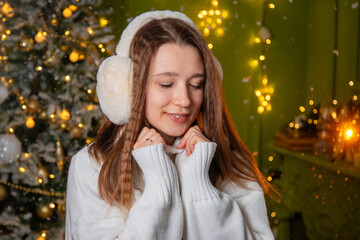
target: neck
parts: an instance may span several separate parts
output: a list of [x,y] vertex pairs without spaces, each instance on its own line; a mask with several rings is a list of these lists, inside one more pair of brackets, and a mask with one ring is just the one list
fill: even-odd
[[166,143],[168,145],[172,146],[176,138],[176,137],[169,136],[165,134],[161,133],[160,134]]

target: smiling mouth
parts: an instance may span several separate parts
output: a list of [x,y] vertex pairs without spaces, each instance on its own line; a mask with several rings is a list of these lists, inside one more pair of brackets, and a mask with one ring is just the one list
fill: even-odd
[[169,118],[171,120],[178,123],[182,123],[182,122],[186,121],[186,120],[190,114],[179,114],[165,113]]

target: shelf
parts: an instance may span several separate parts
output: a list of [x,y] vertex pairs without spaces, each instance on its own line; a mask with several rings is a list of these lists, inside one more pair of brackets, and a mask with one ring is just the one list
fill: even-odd
[[360,179],[360,169],[356,169],[351,165],[344,162],[336,161],[338,162],[331,162],[331,159],[323,156],[317,156],[312,153],[308,152],[297,152],[278,146],[271,142],[267,145],[268,149],[272,151],[281,155],[290,156],[296,159],[310,163],[325,169],[330,170],[340,175],[340,174],[358,179]]

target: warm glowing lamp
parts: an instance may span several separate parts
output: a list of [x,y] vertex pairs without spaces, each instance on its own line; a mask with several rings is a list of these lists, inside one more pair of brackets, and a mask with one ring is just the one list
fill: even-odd
[[349,128],[345,130],[345,139],[348,140],[349,140],[353,137],[354,133],[352,129],[350,128]]

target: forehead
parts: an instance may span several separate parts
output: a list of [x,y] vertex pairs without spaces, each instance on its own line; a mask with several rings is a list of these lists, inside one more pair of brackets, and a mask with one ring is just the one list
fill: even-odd
[[204,72],[204,63],[202,55],[198,49],[194,46],[190,45],[170,43],[162,44],[153,56],[150,68],[150,72],[154,72],[167,70],[172,71],[181,71],[179,72],[185,71]]

